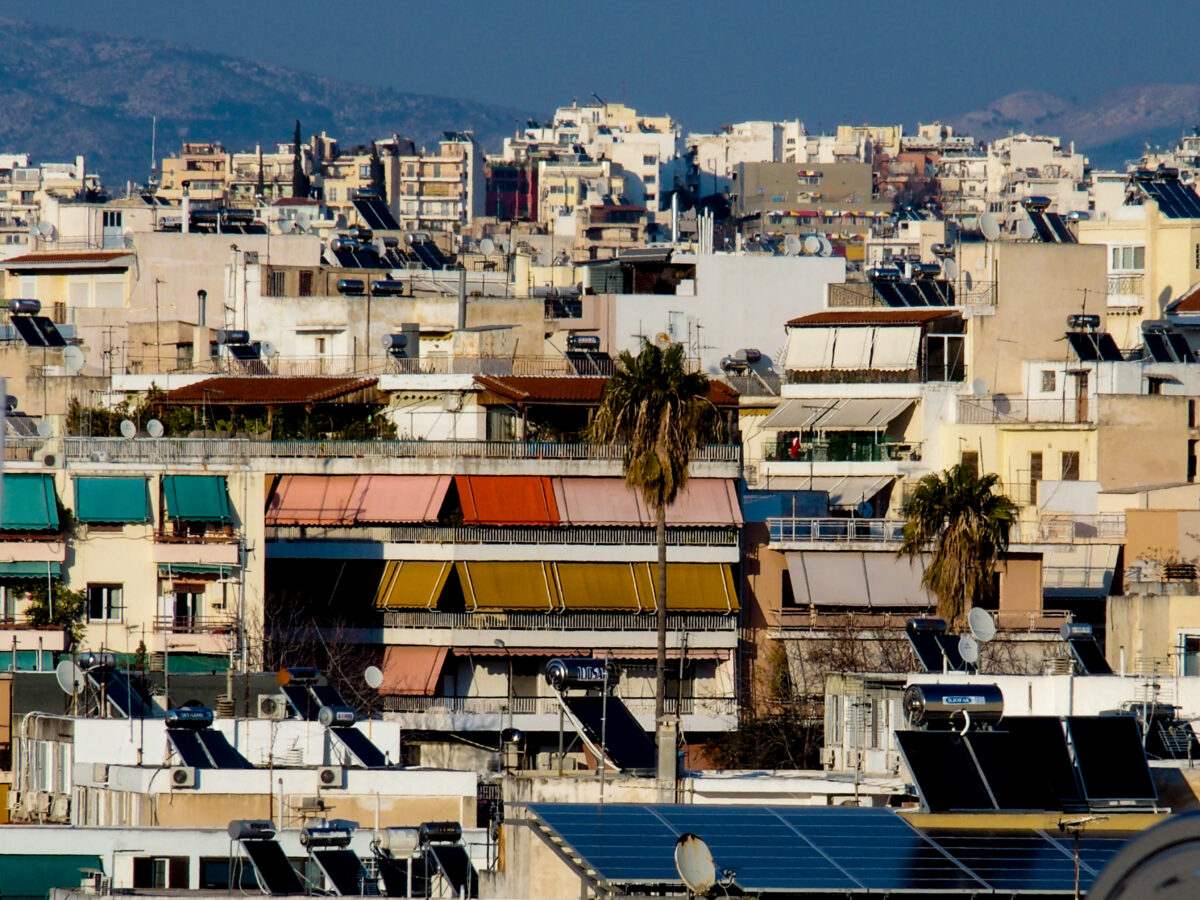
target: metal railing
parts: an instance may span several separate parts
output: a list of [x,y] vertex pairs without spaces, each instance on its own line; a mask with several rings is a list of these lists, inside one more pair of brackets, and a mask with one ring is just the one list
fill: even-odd
[[1143,291],[1144,273],[1131,273],[1129,274],[1109,274],[1107,278],[1107,293],[1109,297],[1134,295],[1140,298]]
[[1024,396],[997,395],[989,398],[957,398],[957,420],[959,424],[1051,423],[1059,424],[1095,422],[1095,404],[1084,401],[1081,405],[1073,398],[1031,398]]
[[[401,713],[473,714],[556,715],[560,708],[559,700],[552,697],[523,697],[487,696],[461,697],[386,696],[383,703],[385,711]],[[737,714],[737,699],[731,696],[709,697],[685,697],[680,705],[678,696],[665,698],[665,709],[668,714],[728,716]],[[620,697],[621,702],[635,715],[651,715],[654,711],[654,697]]]
[[[606,460],[620,461],[623,457],[624,446],[583,442],[455,441],[383,440],[262,440],[242,438],[145,438],[69,437],[64,440],[67,458],[108,462],[171,463],[223,461],[245,461],[261,458],[383,458],[493,459]],[[691,458],[699,462],[739,462],[741,453],[741,444],[713,444],[698,447]]]
[[373,376],[389,374],[534,375],[575,376],[581,374],[612,374],[599,372],[580,372],[563,356],[513,357],[427,356],[411,359],[394,359],[381,350],[373,354],[291,357],[277,356],[245,362],[230,358],[207,359],[194,363],[180,363],[171,357],[143,357],[129,363],[131,369],[142,374],[248,374],[291,376]]
[[230,633],[236,628],[236,620],[229,616],[183,616],[167,615],[154,617],[153,630],[158,633],[179,633],[190,634],[213,633]]
[[850,542],[899,543],[903,538],[904,521],[892,519],[806,518],[768,518],[767,522],[770,542]]
[[765,461],[826,462],[869,462],[912,461],[921,460],[923,442],[878,443],[869,441],[851,443],[816,440],[800,444],[793,454],[790,446],[782,442],[775,447],[774,456]]
[[[503,629],[563,632],[568,631],[654,631],[657,617],[651,612],[639,614],[618,612],[568,611],[559,613],[511,611],[453,613],[429,610],[384,610],[384,626],[391,628],[416,628],[472,630]],[[708,632],[736,631],[739,617],[735,614],[693,613],[667,613],[667,631]]]
[[[828,307],[833,308],[888,307],[885,301],[881,299],[871,284],[859,282],[849,282],[829,285]],[[950,309],[966,306],[995,306],[995,285],[990,282],[974,282],[968,286],[961,283],[954,283],[954,305]]]
[[1092,541],[1124,542],[1127,518],[1123,512],[1093,515],[1043,514],[1037,522],[1022,524],[1021,537],[1023,542],[1070,543]]
[[[842,630],[896,630],[898,634],[902,633],[908,619],[917,616],[928,615],[929,611],[917,609],[907,612],[870,612],[830,610],[811,607],[799,607],[783,611],[780,622],[780,628],[817,631],[837,629]],[[1055,632],[1063,623],[1072,621],[1072,613],[1062,610],[1005,610],[991,613],[999,631],[1017,634],[1024,633]]]
[[[380,526],[267,525],[265,538],[270,541],[307,540],[358,542],[487,544],[549,544],[627,546],[646,546],[656,544],[656,529],[649,527],[591,526],[568,527],[548,526],[500,526],[468,525],[458,526],[422,525]],[[738,529],[730,527],[667,527],[668,546],[738,546]]]

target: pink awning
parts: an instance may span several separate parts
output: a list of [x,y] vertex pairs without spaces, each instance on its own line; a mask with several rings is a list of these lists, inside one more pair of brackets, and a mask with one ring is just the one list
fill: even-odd
[[697,525],[739,525],[743,523],[734,480],[704,478],[700,479],[690,479],[667,511],[667,523],[674,526]]
[[385,650],[383,665],[383,682],[378,692],[382,695],[406,695],[431,696],[435,693],[448,648],[429,646],[388,646]]
[[282,477],[268,503],[266,514],[266,525],[352,525],[358,523],[436,521],[450,481],[450,476],[417,476],[287,475]]
[[[624,479],[599,477],[562,477],[554,479],[554,491],[562,522],[574,525],[604,525],[651,526],[655,524],[653,511],[647,507],[640,493],[628,487]],[[743,524],[734,481],[726,479],[691,479],[667,511],[667,524],[674,526],[726,526]]]
[[359,484],[357,492],[358,506],[356,522],[417,522],[436,521],[451,480],[451,476],[414,476],[372,475],[359,477]]
[[284,475],[269,500],[266,512],[266,525],[347,525],[353,522],[353,509],[356,505],[355,494],[358,476],[338,476]]

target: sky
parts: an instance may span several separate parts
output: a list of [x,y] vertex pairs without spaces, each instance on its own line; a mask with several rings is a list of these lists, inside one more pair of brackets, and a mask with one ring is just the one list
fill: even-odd
[[491,103],[546,115],[573,99],[623,100],[647,115],[671,114],[688,130],[707,130],[736,120],[800,118],[811,130],[851,121],[915,123],[975,110],[1012,91],[1031,89],[1086,103],[1122,86],[1161,82],[1200,82],[1200,18],[1193,3],[1163,0],[1152,4],[1012,0],[1004,3],[864,0],[856,3],[761,0],[750,2],[593,0],[584,2],[351,0],[211,0],[189,4],[144,0],[42,0],[5,12],[10,0],[0,0],[0,13],[52,25],[158,39],[300,69],[345,81]]

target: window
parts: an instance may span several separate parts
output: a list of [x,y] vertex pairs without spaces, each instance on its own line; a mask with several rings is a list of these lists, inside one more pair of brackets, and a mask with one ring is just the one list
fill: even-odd
[[656,175],[646,175],[643,180],[645,185],[648,186],[656,184]]
[[781,606],[785,609],[793,609],[797,606],[789,571],[785,570],[782,573],[781,598]]
[[189,885],[189,857],[135,857],[133,861],[133,888],[168,889],[187,889]]
[[1078,451],[1062,451],[1061,456],[1061,480],[1066,481],[1078,481],[1080,477],[1080,455]]
[[102,224],[104,228],[119,228],[122,226],[123,214],[117,211],[104,211],[102,214]]
[[1029,480],[1030,490],[1030,504],[1037,504],[1037,493],[1038,483],[1043,477],[1043,455],[1041,451],[1030,451],[1030,458]]
[[17,614],[17,604],[20,594],[12,589],[7,585],[0,585],[0,621],[9,622],[15,621]]
[[190,342],[181,342],[176,345],[176,368],[185,368],[190,366],[193,360],[193,344]]
[[313,271],[301,271],[299,274],[299,284],[298,295],[302,297],[312,296],[313,292]]
[[1144,271],[1144,246],[1112,246],[1112,262],[1111,269],[1115,271],[1122,270]]
[[360,179],[369,180],[371,176],[370,165],[368,164],[360,164],[359,169],[359,175]]
[[316,355],[321,356],[327,352],[327,339],[322,336],[314,337],[314,347]]
[[285,296],[285,272],[281,271],[270,271],[268,275],[267,296],[274,297],[280,297]]
[[644,155],[642,159],[642,164],[645,166],[652,166],[657,165],[658,160],[655,155]]
[[1200,242],[1194,246],[1194,268],[1200,270]]
[[979,451],[965,450],[961,454],[961,464],[972,471],[975,475],[979,475]]
[[1194,484],[1197,474],[1197,449],[1198,441],[1194,439],[1188,441],[1187,448],[1187,481]]
[[115,584],[88,584],[87,588],[88,610],[88,620],[92,622],[113,621],[120,621],[122,614],[122,586]]
[[173,590],[167,595],[169,601],[173,628],[177,630],[192,630],[200,625],[199,620],[203,614],[204,585],[200,584],[184,584],[176,582],[173,586]]
[[1052,370],[1042,370],[1041,375],[1041,391],[1051,393],[1056,391],[1056,372]]
[[1193,676],[1200,675],[1200,635],[1182,634],[1179,637],[1179,646],[1180,674],[1184,676]]
[[1163,386],[1167,379],[1160,377],[1148,376],[1147,383],[1147,393],[1150,395],[1161,395]]
[[326,190],[326,199],[331,202],[336,202],[338,199],[338,193],[336,187],[328,187]]

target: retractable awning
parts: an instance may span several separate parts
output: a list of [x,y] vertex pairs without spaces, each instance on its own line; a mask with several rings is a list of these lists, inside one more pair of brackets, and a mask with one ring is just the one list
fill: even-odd
[[837,405],[837,401],[827,401],[792,399],[782,402],[762,423],[762,429],[807,429],[813,427],[818,420]]
[[558,525],[560,520],[551,478],[543,476],[455,476],[455,482],[463,512],[463,519],[465,524],[517,525]]
[[552,611],[561,607],[562,603],[554,572],[554,563],[544,562],[459,562],[455,564],[468,610],[509,610]]
[[0,563],[0,581],[22,581],[48,578],[61,578],[61,564],[57,562],[27,561],[15,561],[13,562]]
[[410,523],[436,521],[450,483],[450,476],[369,475],[365,476],[286,475],[281,478],[268,503],[266,517],[267,525],[352,525],[360,523]]
[[788,572],[797,606],[824,606],[887,609],[928,608],[937,604],[921,583],[925,562],[896,556],[892,551],[801,551],[786,553]]
[[[640,493],[632,489],[620,478],[561,477],[552,479],[555,502],[561,523],[575,525],[608,525],[649,527],[655,524],[654,512],[646,504]],[[667,524],[673,526],[735,526],[743,523],[735,481],[728,479],[694,478],[689,480],[667,511]]]
[[837,430],[857,430],[880,431],[885,430],[893,420],[897,418],[913,406],[915,402],[912,398],[893,399],[885,398],[875,399],[857,398],[842,401],[815,425],[818,431]]
[[559,563],[555,564],[564,608],[572,610],[620,610],[638,612],[643,608],[639,597],[638,570],[645,566],[635,563]]
[[4,474],[0,491],[0,531],[58,531],[60,526],[53,476],[46,474]]
[[378,693],[387,696],[403,695],[416,696],[432,696],[436,691],[438,680],[448,652],[448,647],[424,646],[389,646],[385,648],[382,670],[383,680]]
[[203,476],[163,476],[162,487],[167,517],[174,521],[208,522],[227,524],[231,522],[230,507],[225,476],[207,475]]
[[450,571],[451,563],[432,561],[388,561],[385,566],[376,597],[376,607],[383,609],[431,609],[435,608]]
[[74,482],[76,520],[85,523],[110,524],[143,524],[151,521],[151,511],[146,477],[75,477]]

